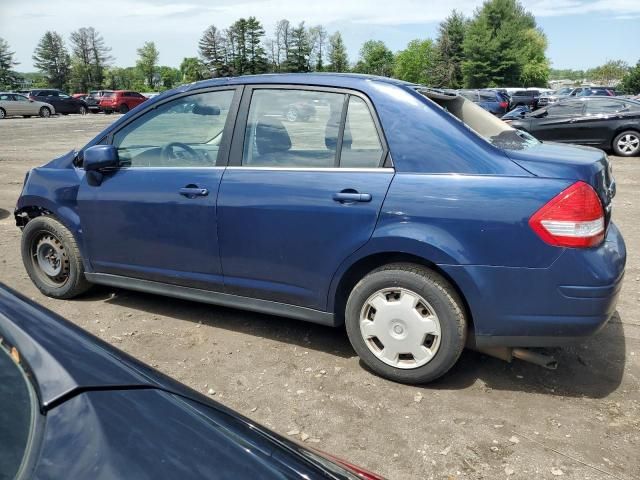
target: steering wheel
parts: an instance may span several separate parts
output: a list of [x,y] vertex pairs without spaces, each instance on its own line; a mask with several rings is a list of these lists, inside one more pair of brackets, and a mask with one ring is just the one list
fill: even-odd
[[[161,152],[161,156],[164,161],[170,162],[174,159],[181,158],[188,160],[199,162],[203,162],[201,156],[191,147],[183,143],[179,142],[170,142],[162,147]],[[181,156],[179,157],[175,155],[174,148],[178,148],[181,149],[188,154],[188,158]]]

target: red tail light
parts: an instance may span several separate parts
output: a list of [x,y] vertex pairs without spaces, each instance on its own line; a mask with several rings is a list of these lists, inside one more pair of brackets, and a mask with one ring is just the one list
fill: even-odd
[[584,182],[578,181],[563,191],[538,210],[529,220],[529,225],[543,241],[554,246],[580,248],[586,248],[598,245],[604,239],[605,227],[604,211],[600,200],[597,194],[591,186]]
[[503,101],[499,103],[500,108],[507,108],[509,104],[507,103],[509,102]]

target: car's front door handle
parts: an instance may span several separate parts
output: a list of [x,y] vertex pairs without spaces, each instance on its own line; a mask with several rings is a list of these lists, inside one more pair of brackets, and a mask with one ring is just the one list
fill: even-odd
[[370,202],[372,198],[371,194],[366,193],[350,192],[340,192],[333,194],[333,200],[341,203],[358,202]]
[[193,198],[201,196],[207,196],[209,193],[209,189],[192,185],[187,186],[179,189],[179,193],[184,196],[188,198]]

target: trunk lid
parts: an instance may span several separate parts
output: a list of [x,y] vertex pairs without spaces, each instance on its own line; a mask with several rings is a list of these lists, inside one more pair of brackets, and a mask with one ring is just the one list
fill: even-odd
[[522,150],[504,150],[507,156],[520,166],[534,175],[541,177],[563,178],[577,181],[581,180],[592,186],[599,196],[605,211],[605,221],[607,226],[611,216],[611,202],[616,192],[616,187],[608,157],[603,151],[594,148],[552,143],[541,143]]

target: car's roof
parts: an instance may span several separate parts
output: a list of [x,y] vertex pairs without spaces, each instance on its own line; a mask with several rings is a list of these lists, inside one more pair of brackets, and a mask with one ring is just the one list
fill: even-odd
[[412,83],[386,77],[370,75],[350,73],[285,73],[283,74],[271,74],[249,75],[234,77],[226,77],[218,78],[196,82],[188,85],[186,90],[189,90],[211,86],[217,86],[231,84],[235,85],[267,83],[272,84],[289,84],[302,85],[325,86],[332,87],[341,86],[347,88],[361,88],[370,83],[375,82],[401,86],[412,86]]

